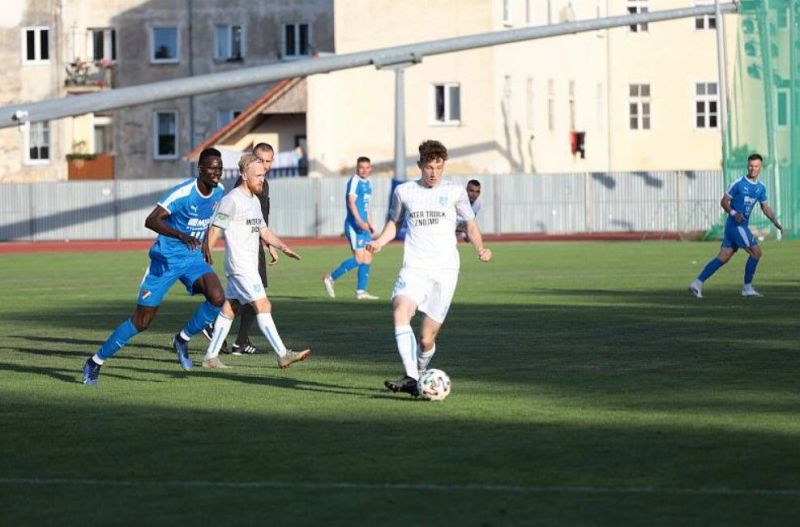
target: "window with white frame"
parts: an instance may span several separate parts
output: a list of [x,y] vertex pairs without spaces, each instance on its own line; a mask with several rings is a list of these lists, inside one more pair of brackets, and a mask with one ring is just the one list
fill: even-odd
[[224,126],[230,122],[241,114],[241,110],[229,109],[223,109],[218,111],[218,127],[220,128]]
[[432,110],[434,123],[439,124],[459,124],[461,120],[460,85],[456,83],[444,83],[442,84],[434,84],[432,87]]
[[575,87],[575,81],[570,80],[568,86],[568,100],[569,118],[569,122],[570,130],[575,130],[576,116],[576,110]]
[[788,129],[790,122],[790,90],[787,88],[778,88],[776,91],[776,125],[778,129]]
[[698,128],[717,128],[719,116],[718,105],[718,91],[716,82],[710,82],[706,83],[695,83],[695,126]]
[[779,7],[776,11],[776,25],[777,29],[784,30],[789,29],[789,11],[790,7]]
[[151,32],[151,62],[156,63],[179,63],[180,53],[179,32],[177,27],[154,27]]
[[244,41],[244,34],[242,25],[215,25],[215,52],[214,59],[222,61],[238,61],[244,59],[244,51],[243,47]]
[[547,90],[547,111],[548,129],[552,132],[555,128],[555,83],[553,79],[549,79],[547,86],[548,86]]
[[177,112],[173,111],[157,111],[154,116],[154,159],[173,159],[177,158],[177,131]]
[[629,84],[629,96],[628,100],[629,110],[629,129],[634,130],[649,130],[651,127],[651,96],[649,84]]
[[[706,15],[695,18],[695,30],[716,29],[716,19],[715,15],[711,14],[712,15]],[[713,0],[698,0],[695,5],[699,7],[700,6],[713,5]]]
[[94,114],[94,153],[108,153],[113,151],[113,122],[111,116],[101,115]]
[[116,41],[116,33],[114,29],[108,28],[88,29],[88,48],[87,55],[94,61],[99,61],[103,60],[110,61],[116,61],[117,56]]
[[[627,0],[627,10],[629,14],[640,14],[649,12],[648,4],[648,0]],[[640,24],[633,24],[629,26],[630,32],[648,32],[648,23],[642,23]]]
[[25,134],[24,133],[25,160],[26,164],[44,164],[50,162],[50,124],[48,120],[44,122],[39,122],[29,123],[24,126]]
[[283,26],[282,39],[283,57],[289,59],[303,57],[311,55],[311,39],[310,28],[307,23],[296,23],[294,24],[286,24]]
[[22,60],[23,64],[41,64],[49,62],[49,27],[27,27],[22,29]]
[[527,78],[526,83],[526,123],[528,130],[533,131],[535,128],[535,108],[534,103],[535,87],[533,78]]
[[512,26],[511,13],[511,5],[510,7],[511,0],[502,0],[502,8],[503,24],[506,26]]

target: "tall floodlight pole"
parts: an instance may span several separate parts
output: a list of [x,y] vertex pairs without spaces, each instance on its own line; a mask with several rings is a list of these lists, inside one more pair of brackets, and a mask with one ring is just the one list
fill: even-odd
[[719,123],[720,127],[723,167],[723,174],[725,170],[725,160],[727,159],[728,151],[727,131],[728,127],[728,98],[727,79],[726,60],[727,54],[725,38],[725,27],[719,0],[715,0],[716,34],[718,72],[720,115]]
[[394,168],[394,179],[398,181],[403,181],[406,179],[405,148],[405,115],[404,92],[404,72],[407,65],[398,65],[393,68],[395,72],[395,109],[394,152],[395,157]]

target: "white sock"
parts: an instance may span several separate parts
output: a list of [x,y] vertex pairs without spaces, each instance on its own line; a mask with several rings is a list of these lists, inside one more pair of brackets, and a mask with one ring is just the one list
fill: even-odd
[[419,378],[419,373],[417,367],[417,345],[415,336],[411,326],[395,326],[395,334],[398,350],[407,376],[417,379]]
[[430,363],[432,358],[436,351],[435,343],[430,350],[426,351],[421,351],[418,357],[417,362],[418,369],[420,372],[426,370]]
[[104,363],[104,359],[100,358],[98,354],[95,354],[92,358],[93,361],[98,364],[101,365]]
[[220,312],[217,317],[214,323],[214,331],[206,353],[204,359],[207,360],[217,358],[223,344],[230,330],[233,320],[232,318],[228,318]]
[[257,323],[260,329],[270,343],[273,349],[279,357],[284,357],[286,353],[286,348],[279,334],[272,318],[271,313],[258,313],[256,316]]

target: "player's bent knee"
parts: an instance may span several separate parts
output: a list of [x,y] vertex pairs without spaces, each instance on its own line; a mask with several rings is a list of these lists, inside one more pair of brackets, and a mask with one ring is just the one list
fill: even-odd
[[431,349],[435,344],[435,336],[429,336],[423,335],[420,339],[421,348],[426,351]]

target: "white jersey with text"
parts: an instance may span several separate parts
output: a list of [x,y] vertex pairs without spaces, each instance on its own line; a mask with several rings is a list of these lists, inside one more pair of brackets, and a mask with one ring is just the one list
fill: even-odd
[[225,259],[224,266],[226,275],[258,275],[258,255],[260,248],[260,230],[266,227],[259,199],[254,195],[247,196],[241,186],[235,188],[222,199],[212,224],[224,230],[225,234]]
[[408,230],[405,237],[403,266],[411,268],[434,269],[458,269],[460,265],[455,228],[459,218],[469,221],[475,218],[465,188],[450,181],[443,181],[435,187],[429,188],[424,186],[421,179],[398,185],[395,190],[392,205],[391,219],[398,221],[403,213]]

